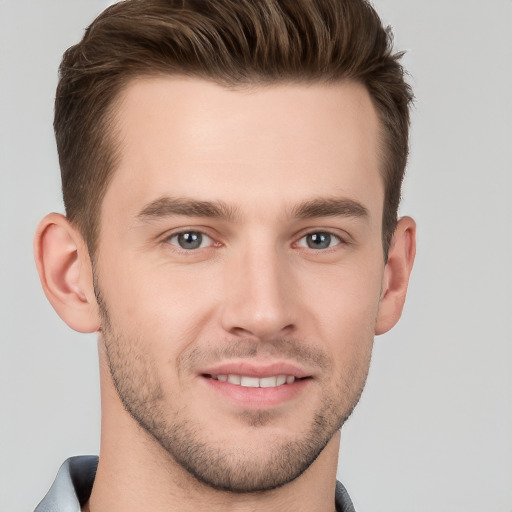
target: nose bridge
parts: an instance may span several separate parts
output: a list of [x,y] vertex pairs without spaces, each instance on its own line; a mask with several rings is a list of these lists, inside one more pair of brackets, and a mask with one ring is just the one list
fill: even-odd
[[224,329],[232,333],[243,335],[251,335],[261,339],[279,336],[284,330],[289,331],[295,326],[294,305],[288,291],[294,289],[291,282],[292,278],[292,273],[285,254],[272,241],[257,239],[247,244],[233,258],[227,270],[223,319]]

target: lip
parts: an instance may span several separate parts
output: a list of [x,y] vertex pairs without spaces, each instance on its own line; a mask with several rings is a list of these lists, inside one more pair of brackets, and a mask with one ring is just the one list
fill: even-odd
[[280,375],[288,375],[293,376],[297,379],[301,379],[312,376],[310,372],[291,363],[285,362],[257,363],[242,361],[240,362],[228,362],[202,369],[197,373],[201,376],[210,375],[225,375],[234,374],[261,378]]
[[311,379],[297,380],[291,384],[286,384],[271,388],[257,388],[245,387],[227,382],[223,382],[207,377],[201,377],[202,382],[218,397],[223,401],[235,406],[236,409],[243,410],[266,410],[280,406],[297,398],[311,382]]
[[[286,362],[258,363],[244,361],[240,362],[227,362],[203,369],[198,374],[199,379],[216,398],[239,409],[246,410],[266,410],[278,407],[297,398],[312,383],[311,374],[296,365]],[[294,376],[297,380],[292,383],[269,388],[260,387],[256,388],[242,386],[214,379],[209,376],[214,375],[228,375],[230,374],[261,378],[280,375]]]

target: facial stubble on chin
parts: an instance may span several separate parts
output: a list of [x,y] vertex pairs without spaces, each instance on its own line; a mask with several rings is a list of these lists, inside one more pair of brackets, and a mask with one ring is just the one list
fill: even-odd
[[[96,295],[102,318],[102,336],[112,381],[124,408],[143,430],[161,446],[175,462],[200,482],[214,489],[237,493],[249,493],[267,491],[280,487],[296,479],[311,466],[330,440],[351,414],[360,397],[368,373],[369,360],[358,365],[347,375],[338,379],[334,392],[324,394],[308,428],[299,439],[277,441],[269,438],[267,450],[263,454],[250,451],[251,445],[251,430],[256,431],[271,425],[277,419],[273,411],[241,411],[237,419],[249,428],[247,450],[213,444],[197,420],[193,421],[186,413],[185,407],[176,411],[172,420],[168,416],[169,407],[153,361],[143,349],[149,343],[119,335],[113,328],[108,308],[95,282]],[[317,349],[306,350],[295,341],[287,339],[265,344],[266,348],[272,345],[277,353],[286,346],[286,355],[300,354],[302,360],[309,358],[316,364],[330,364],[325,355]],[[300,408],[297,412],[297,422],[304,422]],[[193,365],[194,357],[192,350],[186,364]],[[202,357],[199,351],[195,350],[195,359]],[[240,355],[240,349],[235,348],[236,353]]]

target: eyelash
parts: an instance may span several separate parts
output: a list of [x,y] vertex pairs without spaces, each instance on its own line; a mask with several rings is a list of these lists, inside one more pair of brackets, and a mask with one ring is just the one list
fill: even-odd
[[[299,246],[317,252],[323,252],[335,249],[339,245],[345,244],[344,240],[338,235],[326,230],[314,230],[316,231],[311,231],[303,235],[295,244]],[[307,237],[311,236],[316,235],[326,236],[330,238],[330,241],[337,241],[334,245],[324,248],[315,248],[307,246]],[[305,241],[305,245],[300,245],[303,240]]]
[[[195,253],[200,249],[206,249],[217,246],[219,247],[223,244],[217,242],[209,235],[199,229],[187,229],[173,233],[165,238],[164,242],[174,247],[174,249],[184,254],[191,254]],[[329,252],[337,249],[335,248],[341,245],[348,245],[348,243],[345,239],[329,230],[316,229],[305,233],[292,245],[303,249],[313,251],[314,253]],[[201,241],[201,246],[205,237],[211,241],[204,247],[188,248],[180,247],[179,242],[172,243],[172,240],[177,238],[182,235],[186,235],[188,234],[199,235],[204,238]],[[336,242],[334,245],[323,248],[314,248],[308,246],[307,237],[312,236],[313,235],[329,236],[331,240]]]
[[[163,240],[168,244],[173,245],[175,249],[183,253],[193,253],[200,249],[206,249],[216,245],[220,246],[221,244],[217,242],[210,236],[203,231],[196,229],[189,229],[173,233],[169,236],[168,236]],[[178,242],[176,243],[172,243],[172,240],[177,238],[182,235],[188,235],[200,235],[203,239],[201,242],[201,246],[204,241],[204,238],[211,240],[206,247],[186,248],[180,247]]]

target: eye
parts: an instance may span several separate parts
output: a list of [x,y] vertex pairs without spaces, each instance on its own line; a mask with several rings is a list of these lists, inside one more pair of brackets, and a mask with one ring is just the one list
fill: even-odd
[[203,233],[196,231],[185,231],[173,235],[168,239],[169,243],[178,247],[185,250],[193,250],[203,248],[209,246],[213,243],[213,240],[208,236]]
[[337,236],[327,232],[312,232],[304,236],[299,240],[298,245],[301,247],[306,247],[310,249],[319,250],[328,249],[337,245],[341,243],[341,239]]

